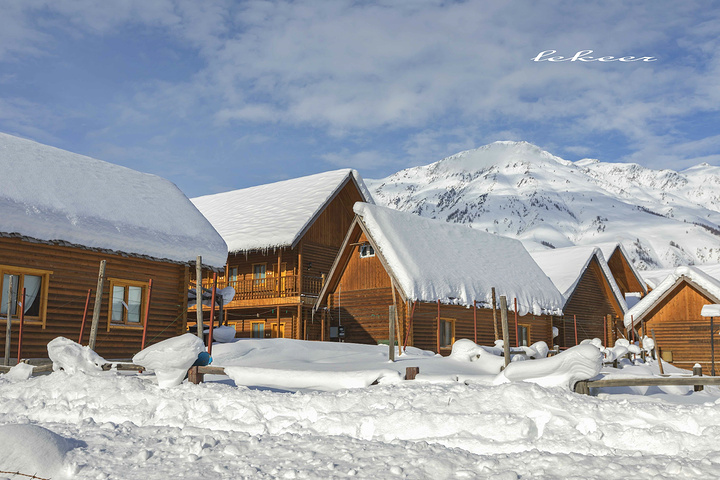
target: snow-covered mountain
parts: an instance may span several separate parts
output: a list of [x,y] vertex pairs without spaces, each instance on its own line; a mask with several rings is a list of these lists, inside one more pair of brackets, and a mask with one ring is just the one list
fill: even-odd
[[589,159],[572,162],[553,155],[528,142],[496,142],[480,148],[459,153],[429,165],[406,169],[380,180],[365,180],[377,203],[424,216],[459,223],[522,240],[530,250],[621,241],[635,264],[642,269],[720,262],[720,167],[703,164],[680,171],[650,169],[637,164],[607,163]]

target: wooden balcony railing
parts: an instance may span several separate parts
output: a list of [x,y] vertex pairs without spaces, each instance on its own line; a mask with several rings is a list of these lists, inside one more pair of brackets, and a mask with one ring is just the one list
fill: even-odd
[[[295,275],[289,275],[280,277],[269,277],[257,279],[246,279],[227,282],[225,281],[218,281],[218,288],[224,288],[228,285],[232,286],[235,290],[235,295],[232,301],[263,299],[304,296],[317,296],[322,288],[324,277],[302,276],[302,286],[299,285],[299,276]],[[203,288],[210,288],[213,280],[203,279]],[[190,288],[194,288],[193,284]]]

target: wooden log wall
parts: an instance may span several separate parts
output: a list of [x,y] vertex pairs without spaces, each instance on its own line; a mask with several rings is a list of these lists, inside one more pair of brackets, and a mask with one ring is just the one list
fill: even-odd
[[[185,323],[186,267],[182,265],[92,251],[79,248],[34,243],[16,238],[0,238],[0,264],[53,271],[49,281],[46,328],[36,323],[26,322],[23,334],[23,358],[39,357],[47,358],[46,344],[56,336],[63,336],[77,342],[88,288],[92,290],[91,305],[94,300],[99,264],[104,258],[107,262],[106,277],[145,282],[152,278],[153,284],[149,315],[150,319],[147,340],[148,345],[185,332]],[[111,294],[107,279],[104,288],[96,349],[99,354],[107,359],[129,358],[140,350],[142,335],[142,326],[112,326],[108,332],[108,304]],[[16,358],[18,323],[13,321],[12,356]],[[89,311],[83,342],[87,342],[90,329],[90,315]],[[0,344],[4,344],[5,328],[0,334]]]
[[623,255],[619,249],[616,249],[607,262],[618,286],[623,296],[627,293],[634,292],[643,292],[644,290],[637,278],[632,271],[627,259]]
[[555,325],[560,332],[555,342],[562,347],[570,347],[575,345],[574,314],[577,319],[578,341],[595,338],[604,339],[605,317],[609,314],[616,316],[622,315],[622,311],[610,297],[611,291],[597,262],[594,258],[583,275],[576,288],[563,309],[565,319],[557,319]]

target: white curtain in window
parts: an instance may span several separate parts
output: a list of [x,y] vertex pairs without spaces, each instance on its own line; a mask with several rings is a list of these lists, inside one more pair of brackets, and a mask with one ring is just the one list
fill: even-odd
[[121,286],[113,286],[112,309],[112,322],[123,322],[123,311],[124,295],[125,289]]
[[142,299],[142,287],[128,286],[128,322],[140,323],[140,315]]
[[40,292],[41,286],[42,277],[38,276],[30,275],[24,275],[23,281],[23,285],[25,289],[26,298],[25,299],[24,312],[27,312],[29,308],[33,305],[39,292]]

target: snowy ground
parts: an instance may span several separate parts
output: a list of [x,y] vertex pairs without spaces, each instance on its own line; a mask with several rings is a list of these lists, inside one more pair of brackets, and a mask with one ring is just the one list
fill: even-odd
[[[0,374],[0,470],[17,471],[3,466],[3,452],[34,439],[34,434],[3,440],[3,428],[19,424],[42,426],[70,440],[64,466],[45,477],[102,479],[229,478],[534,478],[717,478],[720,467],[720,447],[715,440],[720,432],[720,392],[713,388],[693,393],[691,387],[618,389],[593,397],[578,395],[562,387],[546,388],[523,382],[492,385],[496,375],[473,372],[474,363],[413,351],[394,364],[386,362],[387,347],[310,343],[276,340],[244,341],[214,347],[215,364],[268,368],[267,377],[277,384],[284,375],[293,380],[301,375],[286,372],[401,371],[412,364],[421,367],[421,379],[332,391],[288,390],[240,386],[226,377],[213,377],[205,384],[158,388],[154,374],[137,375],[108,372],[68,374],[62,371],[23,380]],[[621,370],[606,369],[616,375],[653,373],[655,365],[627,366]],[[43,467],[47,449],[37,460],[38,469]],[[0,478],[27,478],[0,474]],[[469,382],[453,380],[466,375]]]

